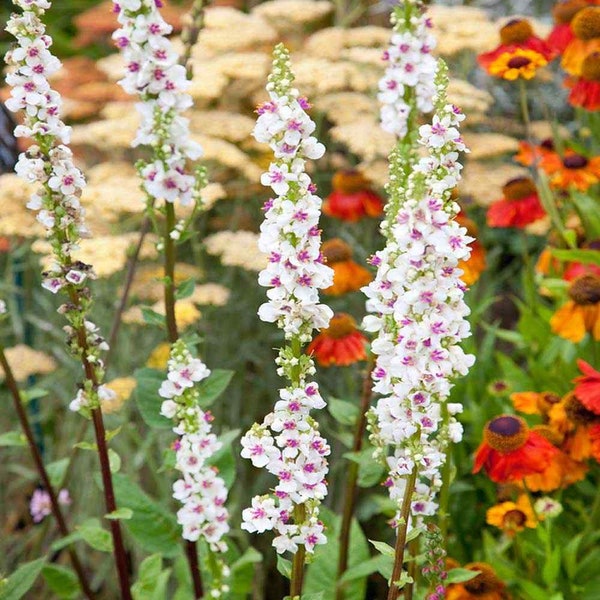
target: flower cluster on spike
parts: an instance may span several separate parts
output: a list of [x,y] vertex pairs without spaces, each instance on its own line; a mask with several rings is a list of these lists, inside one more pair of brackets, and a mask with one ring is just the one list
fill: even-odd
[[[33,144],[21,154],[15,169],[18,175],[27,182],[41,186],[26,205],[37,213],[37,220],[44,226],[53,251],[52,264],[43,274],[43,287],[54,293],[62,290],[70,300],[58,309],[70,322],[66,329],[69,346],[75,356],[84,356],[95,372],[93,380],[101,381],[103,374],[102,352],[108,348],[97,327],[86,318],[91,300],[87,282],[95,277],[92,266],[73,259],[72,254],[81,238],[89,235],[84,219],[84,211],[80,199],[85,183],[84,177],[74,164],[72,152],[67,145],[70,140],[70,128],[61,121],[61,97],[51,86],[48,79],[60,69],[61,63],[51,52],[52,39],[47,34],[41,18],[51,4],[46,0],[15,0],[14,4],[24,10],[21,14],[12,14],[5,29],[16,38],[16,45],[9,50],[5,58],[9,71],[6,80],[11,87],[11,96],[5,104],[12,111],[24,111],[23,123],[15,128],[15,136],[32,138]],[[89,376],[70,407],[85,412],[98,406],[102,398],[114,394],[108,388],[94,384]]]
[[391,16],[394,29],[389,48],[384,52],[383,58],[387,65],[384,76],[380,80],[378,98],[381,104],[381,126],[386,131],[401,137],[407,135],[412,99],[420,112],[430,112],[433,108],[433,98],[435,94],[434,77],[438,63],[431,53],[436,44],[435,38],[429,31],[432,25],[422,9],[422,3],[418,0],[406,0],[403,4],[395,8]]
[[178,56],[167,36],[173,28],[163,20],[158,7],[163,5],[156,0],[114,0],[114,8],[121,27],[114,32],[113,37],[126,62],[126,75],[119,83],[128,94],[138,95],[141,101],[136,107],[141,116],[141,124],[132,146],[147,145],[153,149],[153,159],[149,162],[139,164],[144,188],[150,198],[161,199],[172,203],[178,200],[183,206],[195,204],[199,199],[201,184],[196,176],[187,169],[187,159],[195,160],[202,155],[202,147],[190,139],[189,121],[181,114],[192,105],[192,98],[186,91],[189,86],[185,67],[178,63]]
[[322,201],[305,170],[305,159],[318,159],[324,154],[324,148],[312,134],[316,127],[306,112],[310,105],[292,85],[293,81],[288,50],[281,44],[275,48],[273,66],[267,87],[270,99],[258,108],[259,115],[254,132],[255,139],[269,144],[274,153],[274,159],[261,181],[277,195],[266,202],[259,246],[269,257],[269,265],[259,274],[259,283],[268,288],[268,301],[259,308],[259,316],[263,321],[276,322],[284,332],[287,343],[279,352],[277,373],[289,379],[289,385],[279,391],[279,400],[261,424],[255,424],[242,439],[242,456],[251,460],[255,467],[265,468],[279,479],[271,495],[255,497],[250,508],[243,510],[243,528],[251,532],[275,531],[274,546],[279,553],[287,551],[295,553],[301,544],[311,554],[317,544],[326,543],[322,523],[318,520],[319,505],[327,493],[325,477],[328,470],[327,457],[330,451],[325,439],[320,436],[317,423],[309,414],[312,409],[322,409],[325,405],[316,383],[308,380],[316,372],[312,359],[303,352],[302,345],[311,340],[313,330],[327,327],[333,314],[327,306],[319,303],[318,290],[332,285],[332,270],[324,264],[320,248],[319,220]]
[[161,415],[176,421],[174,431],[179,437],[174,446],[176,453],[175,467],[181,474],[181,478],[174,483],[172,496],[184,505],[177,513],[177,519],[183,529],[182,538],[195,542],[202,536],[215,552],[227,549],[221,539],[229,531],[228,510],[224,507],[228,492],[223,479],[218,476],[217,469],[209,465],[210,458],[222,447],[211,429],[212,414],[202,411],[198,403],[199,397],[197,383],[210,376],[210,371],[200,359],[194,358],[184,341],[179,340],[171,346],[167,379],[160,385],[159,394],[164,400],[161,407]]
[[412,507],[412,515],[432,515],[436,511],[435,494],[441,484],[440,470],[444,462],[447,443],[461,441],[462,429],[454,415],[462,411],[462,405],[448,402],[452,377],[465,374],[475,359],[460,348],[459,342],[470,335],[469,310],[463,299],[465,287],[460,278],[459,261],[468,258],[470,238],[454,219],[460,208],[452,198],[452,191],[460,178],[459,152],[466,150],[458,129],[464,117],[458,108],[446,103],[447,78],[445,65],[440,63],[436,79],[435,113],[432,124],[420,126],[418,143],[425,149],[425,156],[417,159],[415,150],[401,140],[390,156],[389,207],[382,229],[387,238],[386,246],[371,259],[378,271],[375,280],[363,289],[368,297],[364,329],[378,334],[371,347],[377,358],[373,373],[374,391],[383,395],[369,416],[372,439],[377,447],[376,455],[387,460],[390,475],[386,483],[392,499],[402,502],[407,477],[416,469],[418,476]]

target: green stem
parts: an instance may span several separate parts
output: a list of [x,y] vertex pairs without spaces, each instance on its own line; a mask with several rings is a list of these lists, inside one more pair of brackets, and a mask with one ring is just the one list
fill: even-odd
[[[444,548],[447,548],[448,544],[449,512],[450,484],[452,468],[452,458],[451,443],[447,442],[445,453],[445,461],[441,471],[442,479],[442,483],[439,495],[439,512],[440,518],[439,523],[441,535],[443,540]],[[450,416],[446,405],[443,405],[442,410],[443,414],[444,428],[447,429]]]
[[[294,555],[292,563],[292,568],[290,586],[290,596],[292,600],[301,598],[304,577],[306,550],[304,545],[300,545],[298,550]],[[306,510],[303,504],[295,506],[294,514],[295,522],[300,523],[304,522],[306,515]]]
[[405,491],[401,509],[401,517],[397,532],[397,539],[395,549],[395,557],[393,570],[387,600],[397,600],[402,589],[396,584],[401,578],[402,574],[407,533],[410,516],[411,502],[416,483],[417,473],[416,464],[412,472],[407,479]]

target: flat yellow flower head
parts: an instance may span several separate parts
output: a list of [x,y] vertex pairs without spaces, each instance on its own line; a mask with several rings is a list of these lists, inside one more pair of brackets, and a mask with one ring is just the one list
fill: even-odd
[[546,65],[547,61],[543,55],[533,50],[522,48],[517,48],[516,50],[502,53],[489,67],[489,74],[511,81],[517,80],[519,78],[529,80],[534,78],[538,69]]

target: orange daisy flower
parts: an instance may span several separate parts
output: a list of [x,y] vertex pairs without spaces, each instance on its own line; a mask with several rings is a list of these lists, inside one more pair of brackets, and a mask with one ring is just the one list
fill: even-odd
[[313,354],[320,365],[325,367],[334,366],[347,366],[359,361],[367,359],[366,345],[369,341],[357,328],[355,320],[349,315],[344,313],[340,313],[331,318],[329,328],[323,330],[316,336],[307,349],[307,354]]
[[[462,271],[461,280],[468,286],[472,285],[478,281],[482,273],[486,267],[486,250],[479,241],[476,239],[470,244],[471,250],[471,254],[468,260],[460,260],[458,266]],[[461,211],[457,216],[456,219],[459,224],[467,229],[467,234],[475,239],[478,233],[477,225]]]
[[510,595],[506,589],[505,584],[500,580],[491,566],[486,563],[476,562],[465,565],[466,569],[479,572],[477,576],[466,582],[458,584],[452,584],[448,585],[445,596],[446,600],[510,600]]
[[554,148],[554,143],[551,138],[547,138],[537,145],[524,141],[519,141],[519,152],[514,156],[515,161],[525,166],[529,166],[538,165],[545,156],[556,154]]
[[484,440],[476,452],[473,472],[477,473],[483,467],[492,481],[499,483],[520,481],[526,476],[543,472],[554,458],[559,451],[540,434],[530,429],[521,417],[510,415],[502,415],[491,420],[487,424],[484,431]]
[[565,82],[566,87],[570,88],[568,100],[572,106],[584,108],[589,111],[595,111],[600,110],[600,51],[596,51],[590,53],[583,61],[581,69],[581,76],[575,80],[569,79]]
[[550,176],[550,182],[552,186],[560,189],[567,190],[572,187],[580,191],[585,191],[591,186],[600,181],[600,156],[588,158],[569,149],[562,158],[557,154],[553,155],[549,154],[544,157],[540,163],[541,168]]
[[554,27],[548,36],[547,41],[548,45],[558,54],[562,54],[569,44],[575,37],[571,27],[571,22],[575,15],[581,10],[589,6],[587,0],[565,0],[554,5],[552,11],[555,23]]
[[384,203],[381,197],[370,188],[370,182],[357,170],[338,171],[333,177],[332,181],[333,191],[325,200],[323,206],[323,212],[327,215],[345,221],[356,222],[365,217],[380,217],[383,213]]
[[[555,457],[544,471],[538,474],[531,475],[524,478],[525,483],[530,491],[535,492],[539,491],[548,492],[567,487],[585,478],[588,469],[586,464],[575,460],[567,454],[559,450]],[[566,436],[558,430],[548,425],[537,425],[532,428],[555,446],[561,446]]]
[[596,461],[600,463],[600,424],[589,426],[588,433],[590,441],[590,448],[591,454],[595,459]]
[[561,401],[561,397],[551,392],[518,392],[510,394],[510,398],[516,411],[526,414],[536,414],[545,416],[555,404]]
[[600,453],[596,452],[599,448],[593,444],[591,435],[597,433],[596,427],[600,426],[600,416],[589,410],[585,407],[572,392],[565,397],[563,405],[564,415],[553,415],[559,418],[566,417],[569,427],[569,431],[566,435],[565,440],[562,446],[564,451],[573,459],[579,461],[583,461],[593,456],[598,460]]
[[492,203],[488,209],[487,216],[487,222],[490,227],[513,227],[522,228],[544,217],[546,214],[541,204],[534,181],[526,177],[520,177],[510,180],[503,188],[503,198]]
[[575,279],[571,284],[568,291],[570,300],[555,312],[550,321],[552,331],[558,335],[575,343],[581,342],[587,332],[591,334],[596,341],[600,340],[600,275],[587,274]]
[[526,528],[534,528],[539,524],[527,495],[523,494],[518,497],[516,502],[509,501],[500,503],[488,509],[486,513],[486,523],[499,528],[510,536],[522,531]]
[[334,238],[323,243],[322,248],[322,253],[325,258],[328,266],[332,268],[334,272],[334,277],[332,286],[323,290],[323,293],[335,296],[357,291],[362,287],[368,284],[372,279],[372,275],[368,270],[352,260],[352,250],[349,244],[338,238]]
[[577,362],[578,367],[583,374],[572,381],[576,384],[574,391],[576,397],[586,409],[596,414],[600,415],[600,372],[594,369],[590,364],[580,358]]
[[593,52],[600,51],[600,7],[594,6],[588,6],[575,14],[571,22],[571,28],[575,37],[568,45],[564,51],[561,63],[562,68],[570,75],[577,77],[582,76],[582,69],[585,58]]
[[490,70],[491,65],[504,54],[512,55],[516,50],[530,50],[540,56],[547,62],[554,57],[554,52],[546,42],[535,35],[530,22],[524,19],[513,19],[504,25],[500,30],[500,45],[492,51],[480,54],[477,59],[480,66],[493,75]]

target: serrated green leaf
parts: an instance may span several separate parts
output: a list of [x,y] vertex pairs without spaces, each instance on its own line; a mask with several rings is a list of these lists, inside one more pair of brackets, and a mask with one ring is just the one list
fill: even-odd
[[101,527],[97,519],[89,519],[79,526],[75,528],[79,533],[82,540],[95,549],[102,552],[112,552],[113,548],[112,538],[110,533]]
[[359,416],[360,411],[358,407],[351,402],[331,397],[330,397],[327,404],[328,410],[334,419],[343,425],[354,425]]
[[113,477],[113,482],[118,508],[128,508],[132,510],[133,514],[131,519],[124,521],[124,525],[144,550],[154,553],[159,553],[166,557],[173,557],[179,552],[181,531],[174,514],[147,496],[131,478],[118,472]]
[[45,564],[42,569],[42,575],[46,583],[56,596],[62,600],[73,600],[79,597],[80,593],[80,585],[76,574],[72,569],[56,564]]
[[133,511],[129,508],[120,508],[105,515],[105,518],[111,520],[127,520],[131,519],[133,515]]
[[164,327],[166,322],[165,316],[147,307],[142,307],[141,311],[145,323],[156,326],[160,327]]
[[214,401],[218,399],[228,386],[235,372],[231,370],[218,369],[214,369],[209,377],[200,382],[197,388],[199,393],[199,404],[201,408],[205,409],[210,407]]
[[27,442],[25,436],[19,431],[10,431],[0,435],[0,447],[19,447],[26,446]]
[[177,300],[181,300],[189,297],[193,294],[195,287],[195,279],[188,279],[179,284],[175,296]]
[[166,377],[164,373],[154,369],[147,368],[137,369],[134,374],[137,384],[134,393],[135,401],[142,417],[146,424],[152,427],[164,429],[170,429],[173,425],[171,421],[160,414],[160,411],[163,400],[159,395],[158,391],[163,381]]
[[20,600],[29,590],[33,586],[43,567],[46,562],[46,558],[41,558],[22,565],[0,585],[0,600]]

